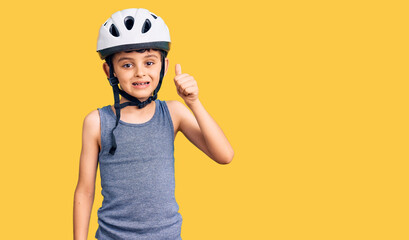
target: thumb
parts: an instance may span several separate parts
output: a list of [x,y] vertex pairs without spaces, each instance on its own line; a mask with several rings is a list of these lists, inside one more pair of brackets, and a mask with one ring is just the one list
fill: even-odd
[[182,74],[181,68],[180,64],[176,64],[175,67],[175,71],[176,75],[178,75]]

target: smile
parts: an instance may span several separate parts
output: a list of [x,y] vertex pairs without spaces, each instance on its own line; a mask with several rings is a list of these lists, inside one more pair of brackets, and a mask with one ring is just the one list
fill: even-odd
[[150,83],[148,82],[143,82],[137,83],[139,82],[136,82],[132,83],[134,86],[139,85],[147,85]]
[[148,88],[150,86],[150,82],[134,82],[133,84],[132,82],[133,88],[140,89]]

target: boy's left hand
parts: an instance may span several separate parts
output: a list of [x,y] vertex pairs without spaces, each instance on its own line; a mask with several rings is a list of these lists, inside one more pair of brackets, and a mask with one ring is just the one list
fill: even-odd
[[198,100],[198,93],[199,91],[198,86],[196,81],[193,77],[188,74],[184,73],[182,74],[181,68],[180,64],[176,64],[175,69],[176,76],[175,76],[174,80],[177,90],[178,95],[182,97],[185,102],[188,106],[192,104]]

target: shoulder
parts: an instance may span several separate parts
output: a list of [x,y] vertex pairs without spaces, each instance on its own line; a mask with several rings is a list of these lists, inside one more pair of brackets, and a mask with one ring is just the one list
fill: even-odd
[[99,111],[100,110],[96,109],[87,114],[84,119],[83,124],[83,133],[89,137],[94,138],[98,137],[100,133],[100,120]]
[[179,117],[184,115],[185,114],[189,112],[189,110],[184,104],[179,101],[175,100],[170,100],[172,101],[166,101],[166,103],[170,112],[174,114],[174,115]]
[[171,108],[174,111],[179,111],[181,108],[186,107],[179,101],[175,100],[171,100],[169,101],[165,101],[170,111]]
[[90,125],[92,125],[96,123],[99,123],[100,121],[99,111],[100,110],[96,109],[92,111],[85,116],[84,120],[84,124],[86,123]]
[[190,113],[189,109],[182,103],[179,101],[175,100],[171,100],[169,101],[165,101],[167,105],[169,112],[171,116],[172,120],[178,129],[179,129],[180,124],[184,119],[186,115]]

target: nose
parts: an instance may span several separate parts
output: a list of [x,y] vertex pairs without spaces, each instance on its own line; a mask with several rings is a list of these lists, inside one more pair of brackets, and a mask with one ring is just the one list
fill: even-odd
[[138,77],[144,77],[146,74],[145,69],[142,67],[138,67],[135,72],[135,76]]

